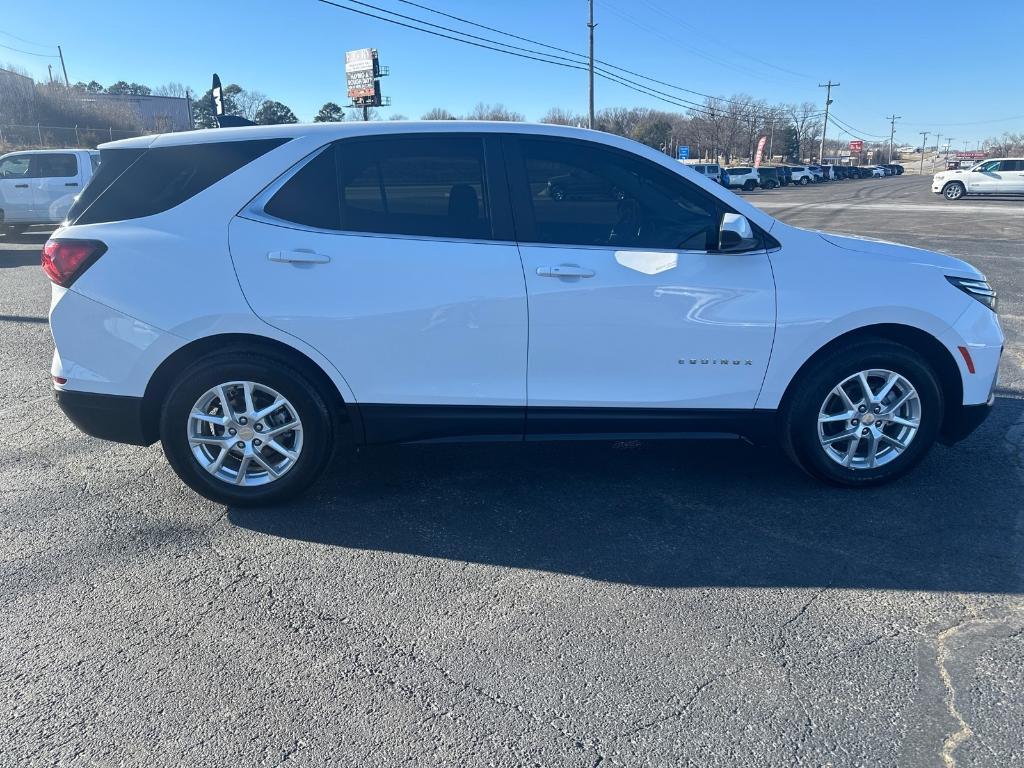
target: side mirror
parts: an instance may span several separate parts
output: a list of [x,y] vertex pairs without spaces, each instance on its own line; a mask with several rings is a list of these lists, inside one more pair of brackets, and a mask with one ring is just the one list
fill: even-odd
[[749,250],[755,247],[756,243],[753,231],[749,221],[745,216],[734,213],[724,213],[720,225],[718,243],[718,251],[724,252]]

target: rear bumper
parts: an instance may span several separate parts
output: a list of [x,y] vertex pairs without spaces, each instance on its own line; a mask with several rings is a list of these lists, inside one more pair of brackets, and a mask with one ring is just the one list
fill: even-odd
[[71,422],[86,434],[106,440],[144,446],[152,444],[156,439],[155,430],[147,428],[143,406],[144,398],[64,390],[56,390],[55,395],[58,405]]
[[946,445],[951,445],[966,438],[982,424],[991,412],[995,397],[991,395],[987,402],[979,405],[970,405],[964,406],[946,415],[939,438],[940,442]]

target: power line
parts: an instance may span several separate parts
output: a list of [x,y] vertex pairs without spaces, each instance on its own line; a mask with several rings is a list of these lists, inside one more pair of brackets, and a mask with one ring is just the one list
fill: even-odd
[[837,123],[848,131],[860,137],[876,138],[881,139],[887,138],[886,136],[869,133],[870,132],[861,131],[840,119],[833,113],[830,116],[833,122]]
[[[761,59],[733,46],[728,46],[727,50],[737,55],[742,56],[759,64],[785,73],[793,76],[809,80],[814,80],[812,76],[785,68]],[[674,23],[698,33],[705,32],[694,24],[689,23],[681,17],[663,8],[650,0],[639,0],[645,5]]]
[[52,44],[44,44],[23,38],[6,31],[0,29],[0,34],[21,42],[38,47],[48,48],[52,49],[56,46]]
[[[572,56],[579,58],[585,63],[590,59],[587,55],[553,45],[486,25],[409,0],[395,0],[399,2],[478,28]],[[686,88],[613,64],[606,60],[595,58],[595,63],[611,69],[686,93],[728,103],[742,104],[744,103]],[[518,50],[528,51],[531,50],[476,36],[446,27],[436,27],[447,31],[471,37]],[[384,12],[431,26],[437,26],[429,22],[371,6]],[[358,0],[347,0],[362,5],[368,5]],[[570,61],[562,57],[553,57],[561,60]],[[542,53],[536,51],[531,53]]]
[[47,54],[28,51],[9,46],[0,43],[0,48],[2,48],[22,54],[48,58],[60,58],[55,54]]
[[[365,7],[406,20],[400,21],[329,0],[318,0],[320,3],[438,37],[517,57],[577,70],[586,71],[586,66],[566,58],[493,40],[388,10],[361,0],[346,0],[346,2]],[[706,116],[715,117],[715,110],[643,84],[601,68],[595,68],[595,76],[611,81],[669,104],[700,113]],[[670,87],[716,100],[738,104],[742,103],[680,88],[666,83]],[[753,112],[747,116],[763,117],[765,113]],[[638,73],[639,77],[661,83]],[[425,29],[415,24],[422,24],[434,29]]]

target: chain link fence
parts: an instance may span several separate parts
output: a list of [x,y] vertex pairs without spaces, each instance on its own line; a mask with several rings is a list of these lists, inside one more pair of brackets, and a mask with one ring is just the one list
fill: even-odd
[[94,148],[100,143],[143,135],[140,131],[117,129],[111,127],[81,126],[63,126],[0,124],[0,152],[27,149],[52,148]]

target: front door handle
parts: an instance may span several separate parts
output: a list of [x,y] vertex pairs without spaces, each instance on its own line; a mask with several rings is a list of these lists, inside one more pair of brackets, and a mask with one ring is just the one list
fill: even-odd
[[27,184],[14,184],[15,188],[27,188],[30,186]]
[[309,264],[324,263],[330,262],[330,258],[328,255],[302,250],[294,251],[277,251],[268,253],[268,259],[272,261],[286,263],[305,263]]
[[595,271],[575,265],[565,264],[560,265],[538,267],[537,276],[548,277],[565,277],[588,278],[595,276]]
[[65,183],[65,187],[75,187],[79,186],[78,183],[74,182],[68,182],[70,183]]

